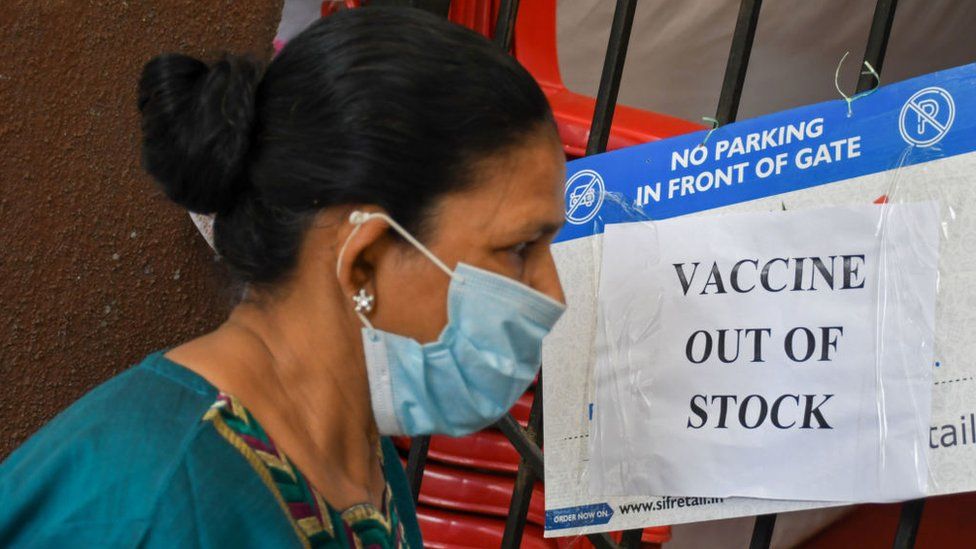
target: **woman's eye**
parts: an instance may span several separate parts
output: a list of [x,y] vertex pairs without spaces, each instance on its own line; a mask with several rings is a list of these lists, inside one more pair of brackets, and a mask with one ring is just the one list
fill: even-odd
[[514,245],[499,249],[500,252],[507,254],[514,259],[523,260],[530,254],[535,244],[539,242],[538,238],[533,239],[520,242]]
[[528,242],[522,242],[512,247],[511,250],[514,253],[518,255],[523,255],[528,246]]
[[535,241],[525,241],[510,247],[509,252],[520,257],[524,257],[529,248]]

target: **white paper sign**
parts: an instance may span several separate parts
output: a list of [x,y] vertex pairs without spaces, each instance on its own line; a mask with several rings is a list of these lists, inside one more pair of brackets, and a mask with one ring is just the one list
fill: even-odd
[[[928,468],[927,496],[976,491],[976,278],[976,184],[976,117],[962,114],[976,112],[976,68],[974,64],[888,85],[857,101],[852,113],[844,101],[834,101],[741,121],[707,132],[685,135],[575,160],[567,166],[566,224],[551,248],[570,307],[543,344],[545,430],[546,537],[563,536],[839,506],[838,502],[737,497],[658,496],[648,493],[629,496],[598,496],[590,493],[591,445],[594,423],[597,305],[605,227],[645,219],[700,219],[732,213],[798,211],[834,206],[867,205],[880,200],[896,203],[936,202],[940,203],[938,287],[933,360],[929,364],[931,379],[931,409],[924,460]],[[591,187],[604,200],[582,201]],[[896,387],[881,393],[886,401],[895,400]],[[888,416],[887,425],[911,425]],[[911,381],[899,393],[911,395]],[[903,367],[880,360],[881,367]]]
[[649,495],[759,498],[832,501],[883,501],[918,497],[926,492],[932,380],[931,371],[939,237],[939,210],[936,203],[848,206],[788,212],[756,212],[612,225],[605,232],[598,304],[595,392],[589,468],[589,493],[600,496]]

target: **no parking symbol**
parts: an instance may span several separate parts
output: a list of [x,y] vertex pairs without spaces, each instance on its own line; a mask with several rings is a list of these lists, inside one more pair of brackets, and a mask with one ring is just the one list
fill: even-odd
[[911,96],[901,109],[899,120],[899,129],[903,138],[907,143],[920,147],[928,147],[937,143],[947,134],[953,123],[955,115],[955,105],[952,97],[945,89],[938,87],[928,87],[917,92]]
[[576,173],[567,181],[565,189],[565,217],[569,223],[578,225],[586,223],[595,217],[599,211],[604,199],[605,187],[602,177],[594,171],[587,168]]

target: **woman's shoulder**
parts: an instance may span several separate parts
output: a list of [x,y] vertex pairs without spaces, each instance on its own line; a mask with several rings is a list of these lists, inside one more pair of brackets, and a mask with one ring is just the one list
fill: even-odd
[[146,443],[151,443],[157,455],[196,427],[217,391],[196,374],[166,359],[162,352],[157,352],[91,390],[44,426],[10,456],[0,467],[0,473],[18,463],[28,461],[36,466],[69,454],[76,459],[86,453],[101,452],[125,456],[147,451]]
[[[156,353],[91,391],[46,425],[0,465],[0,545],[17,545],[17,541],[50,539],[61,531],[86,530],[116,541],[137,543],[147,526],[159,520],[154,516],[159,499],[174,496],[173,485],[200,481],[192,477],[195,470],[209,476],[212,490],[225,478],[247,479],[247,475],[233,473],[240,464],[228,459],[209,422],[203,420],[218,392],[202,378]],[[200,462],[208,460],[222,461],[218,466]],[[182,498],[191,497],[192,493],[175,494]],[[214,470],[230,476],[213,475]],[[184,506],[192,510],[192,501]]]

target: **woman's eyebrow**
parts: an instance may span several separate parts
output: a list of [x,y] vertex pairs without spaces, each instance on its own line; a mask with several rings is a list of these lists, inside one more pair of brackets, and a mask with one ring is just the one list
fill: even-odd
[[548,221],[531,221],[522,226],[517,232],[517,234],[527,236],[531,235],[536,236],[540,236],[557,233],[563,224],[561,220],[559,222],[546,220]]
[[562,227],[564,223],[564,219],[561,218],[559,221],[551,221],[543,223],[539,228],[540,232],[544,234],[550,234],[558,232]]

